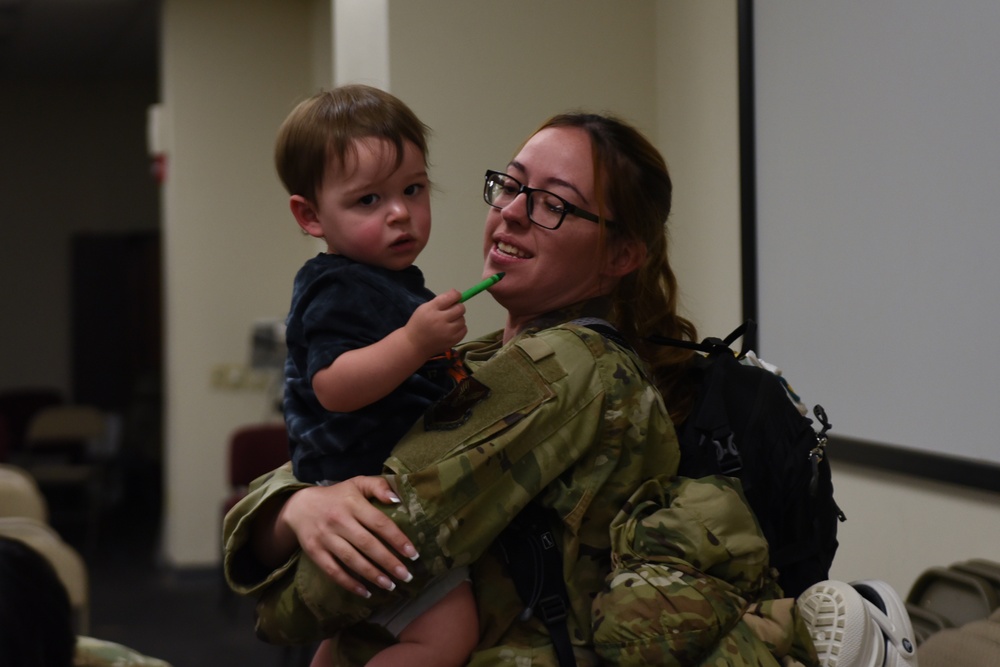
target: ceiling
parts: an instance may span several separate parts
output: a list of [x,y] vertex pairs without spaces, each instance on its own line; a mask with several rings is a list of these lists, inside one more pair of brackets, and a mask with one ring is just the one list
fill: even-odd
[[0,0],[0,77],[98,77],[133,75],[155,75],[157,70],[159,6],[158,0]]

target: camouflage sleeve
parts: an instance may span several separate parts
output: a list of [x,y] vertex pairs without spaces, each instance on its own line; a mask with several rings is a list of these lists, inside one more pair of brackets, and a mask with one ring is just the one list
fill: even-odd
[[[559,328],[521,339],[476,369],[473,375],[411,430],[387,461],[390,479],[403,503],[383,509],[412,539],[422,555],[414,568],[415,581],[390,593],[376,589],[367,601],[340,589],[304,556],[282,575],[273,575],[258,605],[258,635],[276,643],[304,643],[333,633],[368,617],[370,610],[416,592],[432,577],[452,568],[474,562],[527,502],[593,448],[597,438],[607,430],[641,432],[645,425],[633,422],[660,398],[645,383],[616,381],[648,404],[609,415],[604,408],[609,383],[623,372],[621,354],[602,356],[573,332]],[[589,471],[595,480],[610,474],[619,464],[613,457],[596,457],[598,469]],[[583,496],[589,491],[582,488],[573,491]]]
[[616,566],[594,604],[595,645],[599,654],[610,663],[623,666],[660,665],[777,665],[779,657],[792,656],[806,664],[816,664],[801,636],[802,627],[792,599],[773,600],[781,592],[774,584],[774,574],[768,567],[768,547],[736,479],[717,476],[698,479],[676,478],[665,485],[653,479],[641,487],[612,522],[613,554]]
[[275,570],[270,570],[259,563],[254,556],[249,545],[252,524],[261,510],[271,501],[283,496],[288,496],[300,489],[311,485],[297,481],[292,472],[291,463],[287,464],[259,478],[252,483],[246,496],[229,511],[223,521],[224,573],[228,584],[236,592],[243,595],[254,595],[286,573],[298,559],[297,553],[285,565]]

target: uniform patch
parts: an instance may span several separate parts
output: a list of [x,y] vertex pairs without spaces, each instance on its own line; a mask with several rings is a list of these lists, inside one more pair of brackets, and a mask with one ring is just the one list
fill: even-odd
[[470,375],[463,379],[452,391],[431,406],[424,414],[424,427],[426,431],[453,430],[465,424],[471,417],[475,405],[490,396],[491,389]]

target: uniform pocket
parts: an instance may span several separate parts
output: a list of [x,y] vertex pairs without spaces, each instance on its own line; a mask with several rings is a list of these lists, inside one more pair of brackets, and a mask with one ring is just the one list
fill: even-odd
[[534,350],[530,353],[515,345],[477,369],[475,373],[429,409],[424,418],[420,419],[396,446],[387,464],[394,472],[401,473],[419,470],[435,462],[485,442],[516,423],[554,395],[551,383],[554,377],[563,377],[565,373],[554,355],[540,355]]

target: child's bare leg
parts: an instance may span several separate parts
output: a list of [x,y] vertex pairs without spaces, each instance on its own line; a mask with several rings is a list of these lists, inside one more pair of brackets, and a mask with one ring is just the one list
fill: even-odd
[[[367,663],[368,667],[389,667],[404,664],[410,667],[440,667],[464,665],[477,644],[479,632],[477,611],[470,582],[464,581],[408,625],[400,634],[398,643],[380,652]],[[317,667],[315,661],[312,667]]]

